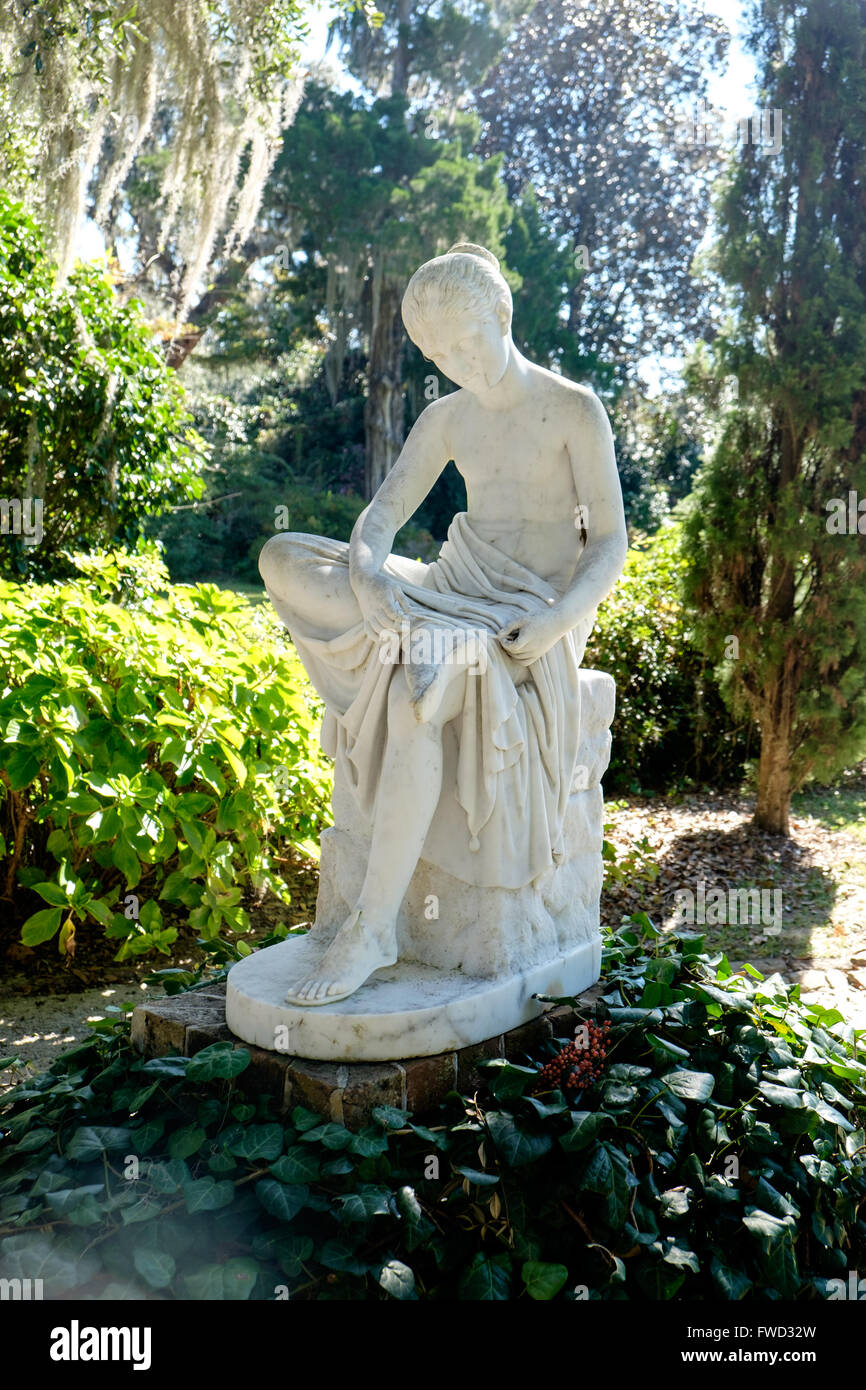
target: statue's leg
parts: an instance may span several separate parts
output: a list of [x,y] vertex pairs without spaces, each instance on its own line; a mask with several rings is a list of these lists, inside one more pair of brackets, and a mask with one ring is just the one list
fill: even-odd
[[316,554],[315,545],[319,538],[296,532],[280,532],[267,541],[259,556],[259,569],[274,607],[289,629],[296,627],[299,635],[335,636],[356,624],[361,618],[360,609],[350,584],[347,563],[329,562]]
[[316,974],[299,983],[288,995],[290,1002],[311,1005],[333,1002],[354,992],[374,970],[397,962],[396,922],[399,909],[415,869],[440,796],[443,764],[442,730],[464,708],[466,670],[450,666],[436,712],[425,722],[419,724],[404,671],[396,668],[389,691],[387,748],[381,772],[367,871],[357,903],[320,962]]

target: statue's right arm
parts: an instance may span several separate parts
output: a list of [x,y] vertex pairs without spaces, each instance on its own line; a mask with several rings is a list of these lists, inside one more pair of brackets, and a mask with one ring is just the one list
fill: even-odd
[[380,573],[392,547],[395,535],[421,504],[444,469],[451,455],[448,439],[448,425],[452,412],[452,399],[446,396],[428,406],[417,419],[396,462],[371,501],[357,519],[350,538],[349,563],[351,582]]

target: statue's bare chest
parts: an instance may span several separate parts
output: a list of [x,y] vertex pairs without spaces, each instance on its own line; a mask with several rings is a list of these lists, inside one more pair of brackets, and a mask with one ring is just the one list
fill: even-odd
[[575,487],[570,457],[564,443],[562,423],[554,414],[540,408],[535,411],[496,413],[475,410],[456,417],[450,438],[452,457],[466,483],[470,510],[505,517],[509,514],[553,521],[571,513],[575,500]]

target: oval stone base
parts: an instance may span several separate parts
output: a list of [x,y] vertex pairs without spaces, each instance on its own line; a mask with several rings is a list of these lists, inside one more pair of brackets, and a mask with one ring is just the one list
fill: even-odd
[[288,987],[314,970],[323,948],[308,936],[299,936],[257,952],[234,965],[227,976],[226,1023],[235,1036],[258,1047],[309,1059],[343,1062],[382,1061],[428,1056],[454,1051],[504,1033],[540,1015],[546,1008],[533,995],[577,995],[600,978],[601,937],[581,942],[547,962],[502,978],[481,978],[406,961],[377,971],[354,995],[335,1004],[302,1007],[285,1002]]

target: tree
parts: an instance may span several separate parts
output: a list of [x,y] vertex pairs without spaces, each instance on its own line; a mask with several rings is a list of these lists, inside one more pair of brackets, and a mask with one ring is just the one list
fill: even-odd
[[305,231],[312,254],[301,277],[294,275],[293,286],[325,270],[324,319],[330,342],[325,371],[335,401],[350,337],[359,334],[367,350],[367,400],[365,410],[366,490],[372,496],[401,451],[405,429],[402,366],[403,330],[399,307],[408,277],[421,262],[460,239],[481,241],[500,255],[509,212],[499,158],[483,160],[472,151],[479,126],[473,116],[457,116],[449,136],[428,137],[422,122],[409,116],[405,96],[382,98],[370,105],[362,98],[310,85],[305,101],[286,140],[268,189],[268,208],[284,210],[297,242]]
[[515,21],[531,7],[532,0],[500,0],[496,5],[480,0],[414,0],[399,0],[381,5],[381,23],[373,25],[360,9],[344,13],[333,22],[330,37],[339,39],[342,59],[350,72],[374,96],[403,95],[430,107],[444,109],[450,123],[457,110],[470,104],[479,81],[497,58]]
[[[529,0],[508,0],[495,6],[482,0],[428,0],[427,4],[401,0],[384,7],[380,25],[371,27],[357,11],[337,18],[331,33],[340,39],[342,56],[349,69],[373,95],[403,98],[408,127],[416,134],[448,145],[458,136],[468,159],[477,138],[477,128],[466,142],[467,125],[458,121],[458,113],[470,106],[476,87],[501,50],[513,21],[528,8]],[[397,458],[404,438],[403,357],[406,340],[399,309],[406,280],[419,263],[458,238],[498,245],[502,227],[490,224],[481,185],[473,192],[459,176],[456,184],[438,159],[424,162],[430,192],[442,197],[436,213],[441,228],[416,240],[420,252],[409,251],[412,239],[392,225],[389,243],[375,247],[370,284],[369,376],[366,415],[367,495],[371,495]],[[456,198],[460,209],[456,217],[447,199]],[[480,199],[477,216],[467,191]],[[449,221],[455,235],[443,233]]]
[[576,244],[580,274],[569,283],[566,322],[582,361],[613,365],[618,381],[629,378],[642,354],[682,350],[682,341],[700,335],[703,291],[689,273],[692,255],[706,232],[709,175],[718,167],[713,148],[676,139],[683,115],[705,92],[707,68],[723,57],[728,39],[722,22],[679,0],[618,0],[615,5],[590,6],[582,0],[549,0],[524,18],[480,88],[475,105],[485,124],[481,150],[503,153],[510,195],[516,199],[531,183],[546,223],[557,236]]
[[56,266],[46,257],[37,228],[19,205],[0,193],[0,456],[3,460],[3,533],[0,537],[0,569],[13,574],[42,576],[64,570],[64,552],[121,542],[132,546],[142,534],[146,518],[201,492],[197,473],[203,446],[184,405],[182,387],[153,346],[150,332],[133,305],[121,306],[104,271],[92,265],[77,267],[62,287],[56,286]]
[[0,142],[0,172],[5,182],[43,222],[62,277],[70,268],[92,181],[96,183],[93,214],[99,225],[110,227],[112,202],[141,153],[154,144],[159,152],[157,239],[160,250],[173,239],[180,271],[174,290],[176,316],[181,319],[195,296],[221,231],[227,228],[224,255],[243,244],[255,220],[262,186],[278,149],[281,130],[290,123],[303,89],[297,73],[297,41],[305,30],[302,0],[142,0],[137,4],[106,5],[95,0],[11,0],[0,15],[0,126],[12,122]]
[[720,202],[715,262],[731,296],[732,321],[715,345],[713,367],[717,376],[736,374],[739,400],[725,419],[717,448],[700,478],[690,519],[688,544],[695,558],[692,593],[701,611],[704,639],[719,658],[728,645],[727,680],[730,702],[750,710],[762,731],[755,822],[772,833],[787,834],[791,794],[811,775],[827,778],[866,752],[866,506],[866,420],[866,13],[861,0],[776,0],[755,6],[752,38],[763,64],[762,106],[784,113],[784,136],[779,154],[755,144],[744,144]]

